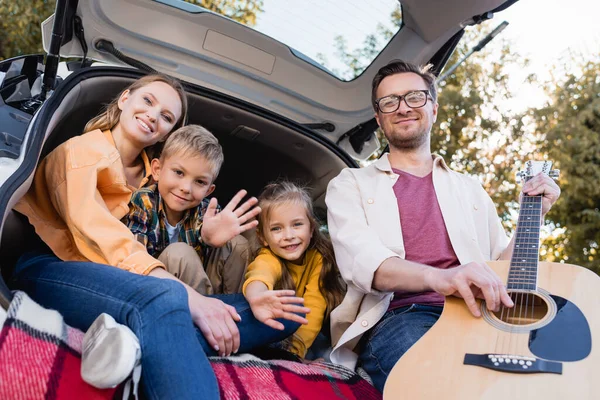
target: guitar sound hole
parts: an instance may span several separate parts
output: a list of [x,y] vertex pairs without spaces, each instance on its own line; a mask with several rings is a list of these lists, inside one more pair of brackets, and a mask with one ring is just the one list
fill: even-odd
[[513,308],[509,308],[502,306],[498,312],[494,312],[495,317],[506,324],[522,326],[529,325],[536,323],[543,319],[549,313],[548,305],[544,298],[532,293],[512,292],[508,292],[515,305]]

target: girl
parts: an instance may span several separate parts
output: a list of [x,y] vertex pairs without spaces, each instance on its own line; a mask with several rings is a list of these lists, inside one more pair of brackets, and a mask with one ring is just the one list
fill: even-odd
[[[342,301],[345,291],[341,282],[331,243],[320,230],[313,212],[312,200],[307,192],[290,182],[280,182],[267,185],[259,198],[260,215],[257,236],[261,246],[253,262],[249,265],[243,290],[256,319],[273,328],[282,329],[282,325],[273,319],[282,317],[303,323],[292,338],[288,349],[302,358],[306,353],[321,330],[324,321],[332,310]],[[304,299],[305,313],[309,313],[305,319],[299,316],[292,319],[289,303],[294,301],[294,295]]]
[[[242,295],[228,297],[227,304],[217,298],[202,296],[163,269],[163,264],[149,255],[146,249],[120,221],[127,211],[132,192],[146,182],[151,173],[146,150],[164,140],[171,131],[185,123],[187,111],[187,97],[179,81],[162,75],[150,75],[137,80],[108,105],[106,111],[89,122],[83,135],[76,136],[56,148],[39,164],[30,190],[15,206],[16,210],[26,215],[38,234],[51,250],[33,252],[23,255],[17,263],[13,279],[17,288],[25,291],[42,306],[58,310],[69,325],[86,330],[101,313],[108,313],[119,323],[127,325],[137,336],[141,345],[142,381],[146,397],[152,399],[175,398],[219,399],[219,389],[206,355],[228,354],[282,339],[282,332],[267,328],[252,316]],[[299,326],[295,323],[284,321],[289,335]],[[244,323],[236,324],[242,318],[232,303],[237,307],[244,319]],[[251,335],[250,331],[258,331],[258,336]]]

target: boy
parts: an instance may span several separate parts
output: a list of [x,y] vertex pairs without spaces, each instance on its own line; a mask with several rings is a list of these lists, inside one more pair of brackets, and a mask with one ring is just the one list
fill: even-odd
[[224,209],[219,211],[216,199],[206,199],[215,189],[214,183],[224,159],[222,149],[216,137],[200,125],[188,125],[173,132],[167,140],[160,157],[152,160],[151,169],[155,184],[136,191],[132,196],[129,214],[122,219],[139,241],[147,247],[148,253],[163,262],[169,272],[204,295],[240,292],[248,262],[248,241],[239,234],[256,226],[258,221],[252,220],[261,210],[253,206],[258,202],[254,197],[237,207],[246,193],[244,190],[238,192]]

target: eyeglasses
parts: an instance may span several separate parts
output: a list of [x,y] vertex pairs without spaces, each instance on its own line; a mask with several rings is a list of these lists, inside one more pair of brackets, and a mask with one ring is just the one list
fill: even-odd
[[426,105],[428,97],[431,97],[428,90],[417,90],[406,93],[405,95],[389,95],[376,100],[375,103],[379,111],[383,113],[391,113],[396,111],[399,109],[401,101],[403,100],[409,108],[420,108]]

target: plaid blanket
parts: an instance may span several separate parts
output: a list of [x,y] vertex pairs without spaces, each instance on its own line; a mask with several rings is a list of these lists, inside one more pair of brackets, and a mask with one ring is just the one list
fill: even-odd
[[285,360],[262,360],[250,354],[244,354],[239,356],[223,357],[211,357],[210,360],[220,386],[221,398],[225,400],[231,399],[282,400],[309,399],[313,400],[326,399],[358,399],[362,400],[381,399],[381,394],[365,380],[352,371],[342,366],[323,362],[315,362],[308,364]]
[[41,307],[22,292],[15,292],[14,297],[6,313],[0,308],[0,322],[2,326],[0,333],[0,399],[20,400],[31,399],[99,399],[112,399],[116,389],[99,390],[89,385],[82,380],[80,372],[83,333],[66,325],[62,317],[58,312]]
[[[41,307],[22,292],[16,291],[6,314],[0,307],[0,399],[14,400],[37,399],[84,399],[88,400],[111,399],[115,394],[115,389],[99,390],[82,381],[80,372],[83,332],[66,325],[58,312]],[[249,354],[227,357],[211,357],[210,360],[218,381],[222,399],[290,400],[299,399],[338,399],[359,400],[381,399],[381,394],[363,378],[345,367],[323,362],[303,363],[294,361],[290,352],[287,360],[265,360]],[[264,358],[273,356],[282,357],[281,353],[258,354]]]

